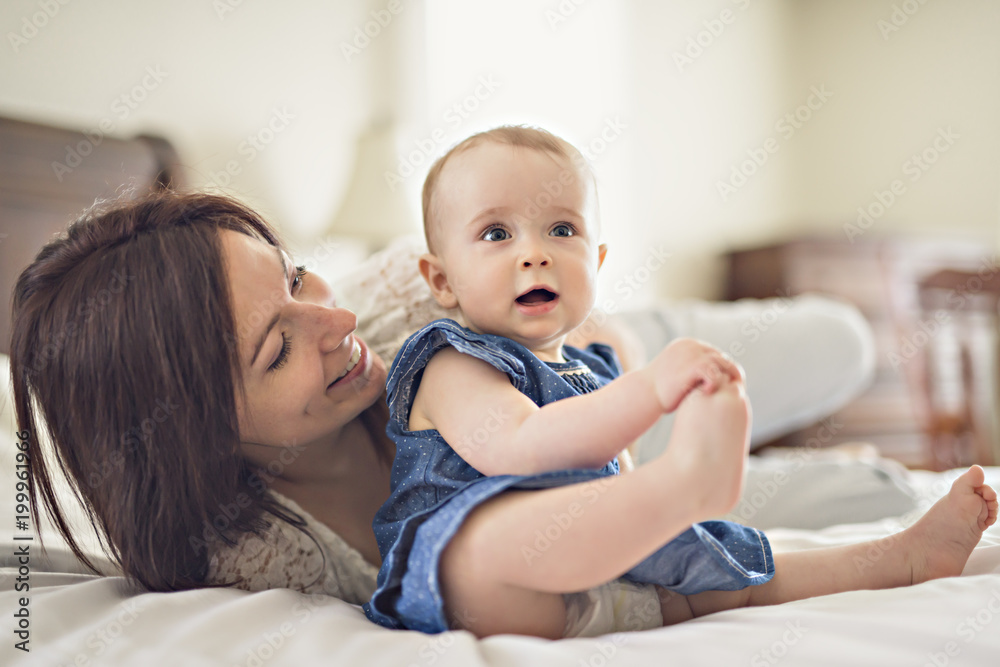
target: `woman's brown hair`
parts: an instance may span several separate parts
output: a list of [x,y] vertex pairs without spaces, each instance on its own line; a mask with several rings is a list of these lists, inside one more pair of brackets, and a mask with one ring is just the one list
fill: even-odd
[[[152,591],[180,590],[204,585],[212,549],[267,526],[266,513],[303,528],[303,519],[280,505],[266,492],[266,471],[257,471],[240,455],[236,395],[242,386],[233,312],[218,231],[232,229],[281,248],[279,237],[255,212],[235,200],[217,195],[166,192],[95,208],[44,247],[18,278],[13,295],[11,370],[19,432],[37,433],[33,404],[39,411],[53,446],[50,451],[34,445],[29,462],[30,492],[37,526],[40,500],[74,553],[91,569],[96,569],[74,536],[54,485],[57,469],[66,474],[107,554],[126,575]],[[365,414],[365,424],[379,420]]]

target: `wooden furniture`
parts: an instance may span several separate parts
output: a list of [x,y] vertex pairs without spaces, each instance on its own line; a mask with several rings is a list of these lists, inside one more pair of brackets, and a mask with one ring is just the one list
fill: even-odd
[[925,403],[931,468],[941,469],[974,463],[990,465],[1000,462],[1000,430],[997,416],[998,410],[998,308],[1000,304],[1000,268],[987,262],[976,271],[942,270],[920,280],[918,284],[918,302],[924,319],[939,323],[940,328],[924,347],[917,382]]
[[[942,360],[957,331],[978,343],[964,346],[967,366],[982,358],[986,330],[995,333],[993,326],[964,317],[939,324],[935,318],[937,311],[921,307],[921,280],[945,268],[976,273],[991,262],[996,249],[987,244],[931,238],[884,238],[880,239],[804,238],[764,247],[729,252],[726,299],[792,296],[807,292],[825,293],[855,303],[871,324],[876,338],[877,366],[874,380],[870,388],[833,417],[841,427],[827,444],[861,440],[875,444],[883,455],[895,458],[909,466],[939,469],[969,462],[989,463],[988,448],[966,442],[943,444],[945,437],[968,438],[973,417],[966,413],[955,378],[965,378],[952,355],[942,366],[951,374],[929,371],[929,364]],[[819,433],[819,424],[781,439],[777,444],[804,445]],[[967,405],[989,403],[996,391],[985,386],[977,388],[976,399]],[[996,368],[995,355],[984,362]]]
[[106,136],[97,130],[82,132],[0,117],[0,292],[4,300],[0,313],[0,354],[9,351],[10,299],[17,276],[46,242],[97,200],[119,196],[137,196],[149,190],[179,185],[177,154],[167,141],[158,137],[145,135],[127,140]]

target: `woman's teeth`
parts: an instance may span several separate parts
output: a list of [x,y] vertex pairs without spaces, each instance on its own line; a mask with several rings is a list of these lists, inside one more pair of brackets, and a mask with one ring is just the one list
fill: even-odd
[[360,359],[361,355],[361,345],[356,341],[354,341],[353,351],[348,363],[343,373],[333,381],[336,382],[348,374],[356,366]]

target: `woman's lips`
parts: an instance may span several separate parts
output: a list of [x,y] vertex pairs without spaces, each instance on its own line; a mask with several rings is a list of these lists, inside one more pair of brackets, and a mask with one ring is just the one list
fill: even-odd
[[362,374],[366,372],[369,364],[369,351],[366,345],[360,339],[354,338],[355,350],[352,354],[352,360],[355,354],[359,355],[357,361],[352,369],[343,376],[334,381],[328,386],[328,390],[332,389],[342,384],[348,383]]

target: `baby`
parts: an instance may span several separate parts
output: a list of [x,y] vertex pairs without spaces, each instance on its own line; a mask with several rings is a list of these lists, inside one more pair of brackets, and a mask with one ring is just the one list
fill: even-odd
[[[654,627],[737,606],[775,603],[845,590],[896,586],[959,573],[984,529],[996,520],[997,502],[979,467],[972,467],[922,520],[896,537],[900,546],[869,567],[857,569],[854,559],[871,545],[773,555],[763,533],[737,524],[705,520],[729,511],[740,496],[751,419],[741,369],[717,349],[689,338],[673,342],[643,368],[623,375],[612,349],[595,343],[582,350],[563,344],[594,307],[596,275],[604,259],[594,180],[579,152],[563,140],[536,128],[502,127],[467,138],[433,165],[424,187],[424,221],[429,251],[419,266],[438,304],[455,312],[455,320],[436,320],[406,340],[388,376],[389,434],[396,442],[391,495],[373,523],[383,560],[376,592],[365,608],[369,618],[386,626],[436,632],[459,626],[480,635],[518,633],[557,638]],[[616,456],[664,414],[678,411],[669,446],[659,458],[620,476]]]

